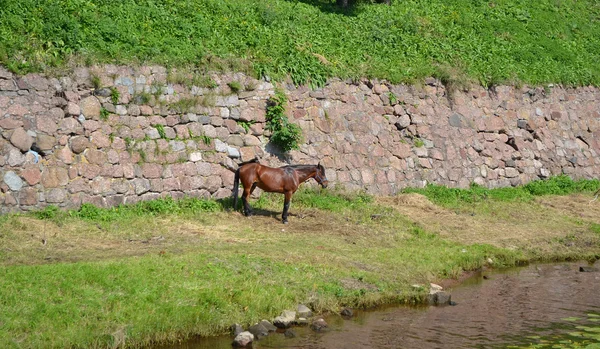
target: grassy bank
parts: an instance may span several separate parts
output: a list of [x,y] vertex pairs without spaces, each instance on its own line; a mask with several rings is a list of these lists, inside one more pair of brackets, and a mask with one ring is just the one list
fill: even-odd
[[[4,348],[65,347],[109,347],[125,343],[129,348],[180,339],[194,334],[211,335],[222,333],[233,323],[249,324],[263,318],[271,318],[301,302],[319,312],[338,311],[341,306],[366,307],[389,302],[419,302],[425,291],[410,286],[456,278],[466,271],[486,267],[505,267],[536,260],[600,259],[600,203],[588,204],[598,183],[594,181],[573,182],[562,177],[537,184],[537,192],[521,188],[490,190],[475,187],[468,191],[434,187],[427,188],[421,194],[407,193],[396,197],[376,199],[365,195],[345,195],[334,190],[319,192],[307,190],[294,195],[289,226],[280,224],[281,196],[264,195],[252,202],[258,214],[250,219],[226,210],[230,202],[191,200],[163,200],[110,209],[102,209],[86,206],[77,211],[66,212],[50,209],[31,214],[0,216],[0,346]],[[530,193],[526,195],[505,195],[509,191]],[[554,189],[558,186],[566,189],[557,196]]]
[[0,63],[17,72],[45,70],[52,67],[64,67],[71,60],[86,64],[101,63],[156,63],[171,66],[195,66],[202,69],[245,70],[279,79],[289,75],[296,83],[307,82],[320,85],[330,76],[384,78],[394,82],[412,82],[434,75],[447,83],[462,84],[470,80],[486,85],[523,82],[533,84],[558,83],[573,85],[600,84],[600,4],[595,0],[485,1],[449,0],[412,0],[392,1],[392,7],[364,1],[346,11],[336,6],[334,0],[259,1],[255,0],[224,0],[156,1],[137,0],[115,1],[58,0],[52,1],[24,0],[6,0],[0,8]]

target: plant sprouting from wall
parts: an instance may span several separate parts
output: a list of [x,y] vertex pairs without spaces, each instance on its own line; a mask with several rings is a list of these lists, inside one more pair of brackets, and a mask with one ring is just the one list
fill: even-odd
[[167,139],[166,133],[163,125],[159,124],[154,125],[154,126],[159,134],[160,138],[165,139]]
[[249,131],[251,126],[257,122],[255,121],[251,121],[237,120],[237,124],[242,127],[245,131],[247,134]]
[[233,82],[228,83],[228,85],[232,91],[232,92],[236,93],[242,90],[242,86],[240,82],[236,81],[231,81]]
[[110,112],[105,108],[103,107],[101,107],[100,112],[100,119],[103,121],[107,121],[109,117]]
[[110,89],[110,97],[113,104],[118,104],[118,102],[120,95],[119,91],[116,88],[112,87]]
[[297,124],[290,123],[285,113],[285,105],[287,101],[287,97],[283,91],[279,89],[276,89],[275,94],[267,101],[266,118],[266,130],[271,131],[270,142],[272,143],[285,152],[296,149],[299,149],[299,145],[302,141],[302,130]]

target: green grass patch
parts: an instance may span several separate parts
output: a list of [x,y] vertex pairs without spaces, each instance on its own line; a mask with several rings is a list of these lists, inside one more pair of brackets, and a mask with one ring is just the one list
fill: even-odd
[[[289,76],[296,83],[324,84],[328,77],[354,78],[363,77],[387,79],[392,82],[413,82],[428,76],[438,77],[448,86],[462,87],[472,81],[488,86],[503,83],[586,85],[600,85],[600,5],[596,0],[484,1],[450,0],[414,0],[392,1],[391,7],[363,0],[349,11],[342,10],[331,0],[290,1],[222,0],[155,2],[128,0],[117,3],[76,0],[61,1],[7,0],[0,9],[0,63],[19,73],[66,66],[71,59],[89,64],[99,63],[134,64],[142,62],[177,67],[196,67],[199,72],[209,69],[242,71],[248,68],[256,74],[282,80]],[[190,83],[186,77],[172,77],[173,81]]]
[[574,180],[565,175],[551,177],[550,179],[533,181],[523,186],[492,189],[488,189],[474,184],[468,189],[451,188],[437,185],[430,184],[423,188],[408,188],[403,191],[405,193],[418,193],[426,196],[433,202],[441,206],[450,207],[458,206],[462,204],[471,204],[481,202],[488,200],[503,201],[527,201],[532,200],[535,196],[550,195],[565,195],[573,193],[586,192],[591,192],[597,190],[600,186],[600,181],[596,179],[592,180],[580,179],[582,180]]

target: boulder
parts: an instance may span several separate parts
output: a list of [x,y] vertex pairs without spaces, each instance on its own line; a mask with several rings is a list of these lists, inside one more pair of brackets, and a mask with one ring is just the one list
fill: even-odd
[[253,334],[255,339],[259,340],[263,337],[267,336],[269,333],[268,329],[264,327],[261,323],[256,323],[248,328],[248,331]]
[[261,322],[260,320],[260,324],[264,327],[270,332],[275,332],[277,329],[277,327],[275,326],[270,322],[266,320],[262,320]]
[[313,331],[320,332],[327,328],[329,326],[323,318],[319,318],[317,319],[316,319],[312,322],[310,327]]
[[288,328],[294,323],[296,316],[296,312],[287,310],[286,310],[282,312],[282,314],[274,319],[273,323],[276,327],[284,329]]
[[353,315],[353,310],[349,308],[345,308],[341,310],[340,314],[345,317],[352,317]]
[[312,316],[312,311],[306,306],[302,304],[299,304],[297,309],[297,313],[298,317],[301,317],[308,318]]
[[447,305],[452,303],[451,299],[451,295],[447,292],[443,291],[442,287],[436,284],[431,283],[430,286],[430,291],[428,296],[429,304],[434,305]]
[[296,333],[292,329],[288,329],[284,332],[284,336],[287,338],[292,338],[296,337]]
[[253,334],[247,331],[244,331],[235,336],[235,337],[232,344],[234,347],[245,347],[249,345],[253,342],[254,338]]

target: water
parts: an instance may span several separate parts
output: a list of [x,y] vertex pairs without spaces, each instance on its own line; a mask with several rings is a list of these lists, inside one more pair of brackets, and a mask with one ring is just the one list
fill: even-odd
[[[287,339],[282,333],[275,333],[255,343],[254,348],[358,349],[375,348],[502,348],[512,345],[525,345],[539,342],[540,338],[557,342],[567,339],[576,339],[568,334],[586,332],[580,326],[590,326],[589,331],[600,331],[600,272],[580,272],[579,268],[587,263],[564,263],[560,264],[533,265],[502,272],[486,272],[478,274],[450,290],[455,306],[386,307],[375,310],[356,312],[353,318],[346,320],[338,316],[328,316],[329,331],[317,334],[306,327],[293,327],[296,337]],[[208,339],[202,338],[166,349],[186,349],[231,348],[232,337],[225,336]],[[600,343],[600,335],[594,334],[590,343]],[[600,263],[596,263],[596,268],[600,268]]]

